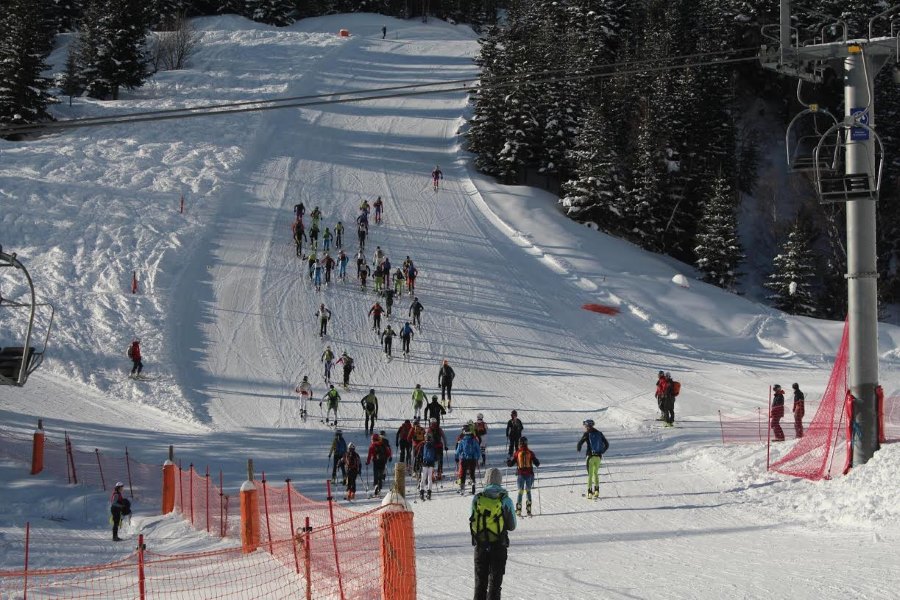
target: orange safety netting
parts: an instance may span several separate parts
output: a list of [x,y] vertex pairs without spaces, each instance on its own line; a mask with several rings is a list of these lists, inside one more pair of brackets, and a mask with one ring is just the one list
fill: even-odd
[[847,417],[845,413],[845,403],[848,389],[847,378],[849,355],[849,330],[848,323],[846,323],[831,375],[817,411],[801,439],[780,459],[770,466],[770,470],[784,474],[814,480],[820,480],[845,472],[851,457],[847,434]]
[[723,444],[734,443],[766,443],[766,429],[767,425],[762,415],[762,410],[758,408],[756,412],[749,415],[737,417],[726,416],[719,412],[721,435]]
[[198,473],[191,464],[187,470],[177,468],[175,476],[175,510],[181,514],[195,528],[220,537],[239,535],[239,529],[235,528],[229,533],[229,511],[232,505],[232,499],[222,491],[222,472],[218,472],[219,485],[213,482],[207,466],[203,474]]

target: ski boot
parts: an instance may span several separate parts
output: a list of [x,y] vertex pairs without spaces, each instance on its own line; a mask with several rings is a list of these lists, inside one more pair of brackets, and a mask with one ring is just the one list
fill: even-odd
[[471,492],[473,496],[476,494],[476,487],[475,483],[473,483],[471,488]]
[[378,496],[380,493],[380,485],[375,487],[373,492],[373,496]]
[[517,516],[522,516],[521,508],[521,504],[519,503],[517,503],[515,508],[515,512]]
[[595,487],[594,489],[593,496],[594,500],[599,499],[599,487]]
[[420,499],[424,501],[425,499],[425,490],[421,489],[419,491],[419,495]]
[[532,505],[530,501],[529,500],[526,504],[526,510],[527,514],[529,517],[532,516]]
[[432,496],[432,491],[429,489],[426,494],[426,498],[427,500],[431,500]]

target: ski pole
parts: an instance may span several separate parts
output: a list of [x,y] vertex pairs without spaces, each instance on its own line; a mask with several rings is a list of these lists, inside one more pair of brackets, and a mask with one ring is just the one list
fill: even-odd
[[365,488],[367,496],[369,495],[368,480],[369,473],[368,472],[368,461],[365,466],[365,471],[366,471],[364,480]]
[[574,493],[574,489],[578,472],[579,468],[579,464],[580,460],[577,459],[576,462],[570,489],[570,493]]
[[535,475],[534,486],[536,493],[537,498],[538,514],[542,515],[541,501],[540,492],[540,488],[538,485],[538,480],[537,473],[535,470]]
[[605,467],[607,472],[607,475],[611,483],[613,483],[614,490],[616,491],[617,498],[621,499],[621,497],[619,493],[618,488],[611,476],[611,473],[608,466],[604,464]]

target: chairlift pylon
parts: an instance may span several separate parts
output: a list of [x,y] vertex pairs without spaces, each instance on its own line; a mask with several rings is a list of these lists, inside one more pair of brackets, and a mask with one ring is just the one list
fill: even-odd
[[[21,345],[11,345],[0,348],[0,385],[24,386],[28,378],[40,365],[43,361],[54,316],[54,307],[48,303],[37,303],[33,283],[28,271],[14,253],[6,254],[0,245],[0,269],[9,268],[23,277],[28,287],[29,297],[21,302],[0,296],[0,321],[14,318],[15,309],[25,309],[28,313],[27,323],[24,328],[24,334]],[[32,346],[35,323],[35,317],[38,307],[49,307],[50,315],[40,348]],[[3,326],[4,331],[13,331],[13,327]]]

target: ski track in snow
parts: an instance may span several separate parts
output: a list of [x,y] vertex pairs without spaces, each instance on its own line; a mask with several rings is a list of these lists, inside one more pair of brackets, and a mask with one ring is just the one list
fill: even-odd
[[[458,138],[467,95],[449,93],[303,108],[180,123],[176,127],[97,130],[97,140],[75,134],[17,145],[1,141],[0,192],[5,243],[26,250],[40,286],[61,308],[50,361],[23,390],[0,389],[0,410],[6,426],[27,433],[42,415],[52,431],[69,430],[77,443],[111,449],[139,442],[138,459],[155,463],[172,442],[179,458],[223,468],[232,488],[240,483],[246,457],[275,478],[290,475],[303,492],[320,499],[330,431],[318,418],[324,343],[355,356],[355,369],[339,415],[349,440],[365,447],[359,399],[373,386],[380,397],[380,426],[392,434],[410,411],[414,383],[436,394],[437,368],[445,357],[456,370],[453,410],[444,423],[449,440],[479,411],[486,415],[489,466],[503,468],[506,486],[514,493],[514,473],[504,465],[503,426],[516,407],[539,459],[534,519],[523,518],[511,539],[504,598],[760,598],[887,597],[900,586],[900,575],[883,562],[898,549],[897,448],[889,447],[869,466],[840,481],[811,485],[766,474],[764,447],[721,446],[715,411],[742,415],[766,404],[769,382],[802,379],[811,405],[824,388],[842,325],[785,316],[696,282],[687,291],[670,283],[680,265],[565,220],[542,191],[501,186],[474,172]],[[312,19],[278,30],[233,17],[198,20],[205,43],[191,72],[162,74],[125,101],[138,109],[182,102],[327,93],[471,77],[477,45],[467,28],[357,14]],[[46,476],[26,481],[6,462],[0,472],[12,484],[0,529],[2,565],[16,569],[23,520],[68,532],[64,546],[39,553],[36,564],[70,564],[84,554],[110,561],[130,550],[105,547],[105,493],[56,486]],[[355,283],[355,217],[362,199],[384,199],[385,223],[371,226],[365,258],[380,244],[397,268],[408,254],[420,269],[416,290],[426,309],[409,358],[384,359],[367,313],[377,296]],[[446,479],[429,502],[415,502],[420,599],[457,598],[469,595],[473,560],[467,525],[470,497],[458,497]],[[323,209],[323,227],[344,222],[349,278],[314,292],[291,240],[292,206],[299,201]],[[228,545],[191,530],[178,518],[139,516],[126,534],[144,533],[158,552],[192,551]],[[574,451],[582,419],[591,416],[612,442],[601,472],[601,501],[585,500],[584,458]],[[685,386],[676,406],[679,428],[667,430],[655,426],[654,373],[670,369]],[[143,335],[149,371],[160,378],[145,383],[124,379],[122,350],[132,332]],[[293,388],[304,374],[315,386],[309,422],[303,425]],[[325,340],[319,340],[314,312],[321,301],[335,312]],[[407,318],[411,296],[403,293],[388,321],[397,329]],[[121,289],[137,264],[145,293],[133,298]],[[886,360],[896,356],[894,328],[886,327],[880,350]],[[105,115],[103,103],[76,103],[72,115]],[[580,309],[588,301],[620,309],[614,317]],[[189,191],[186,216],[170,210],[182,189]],[[435,193],[428,174],[439,163],[446,177]],[[397,39],[381,42],[382,22]],[[349,40],[333,36],[341,26],[352,30]],[[47,238],[62,240],[48,251],[41,247]],[[58,197],[31,205],[24,198]],[[885,388],[898,387],[887,371]]]

